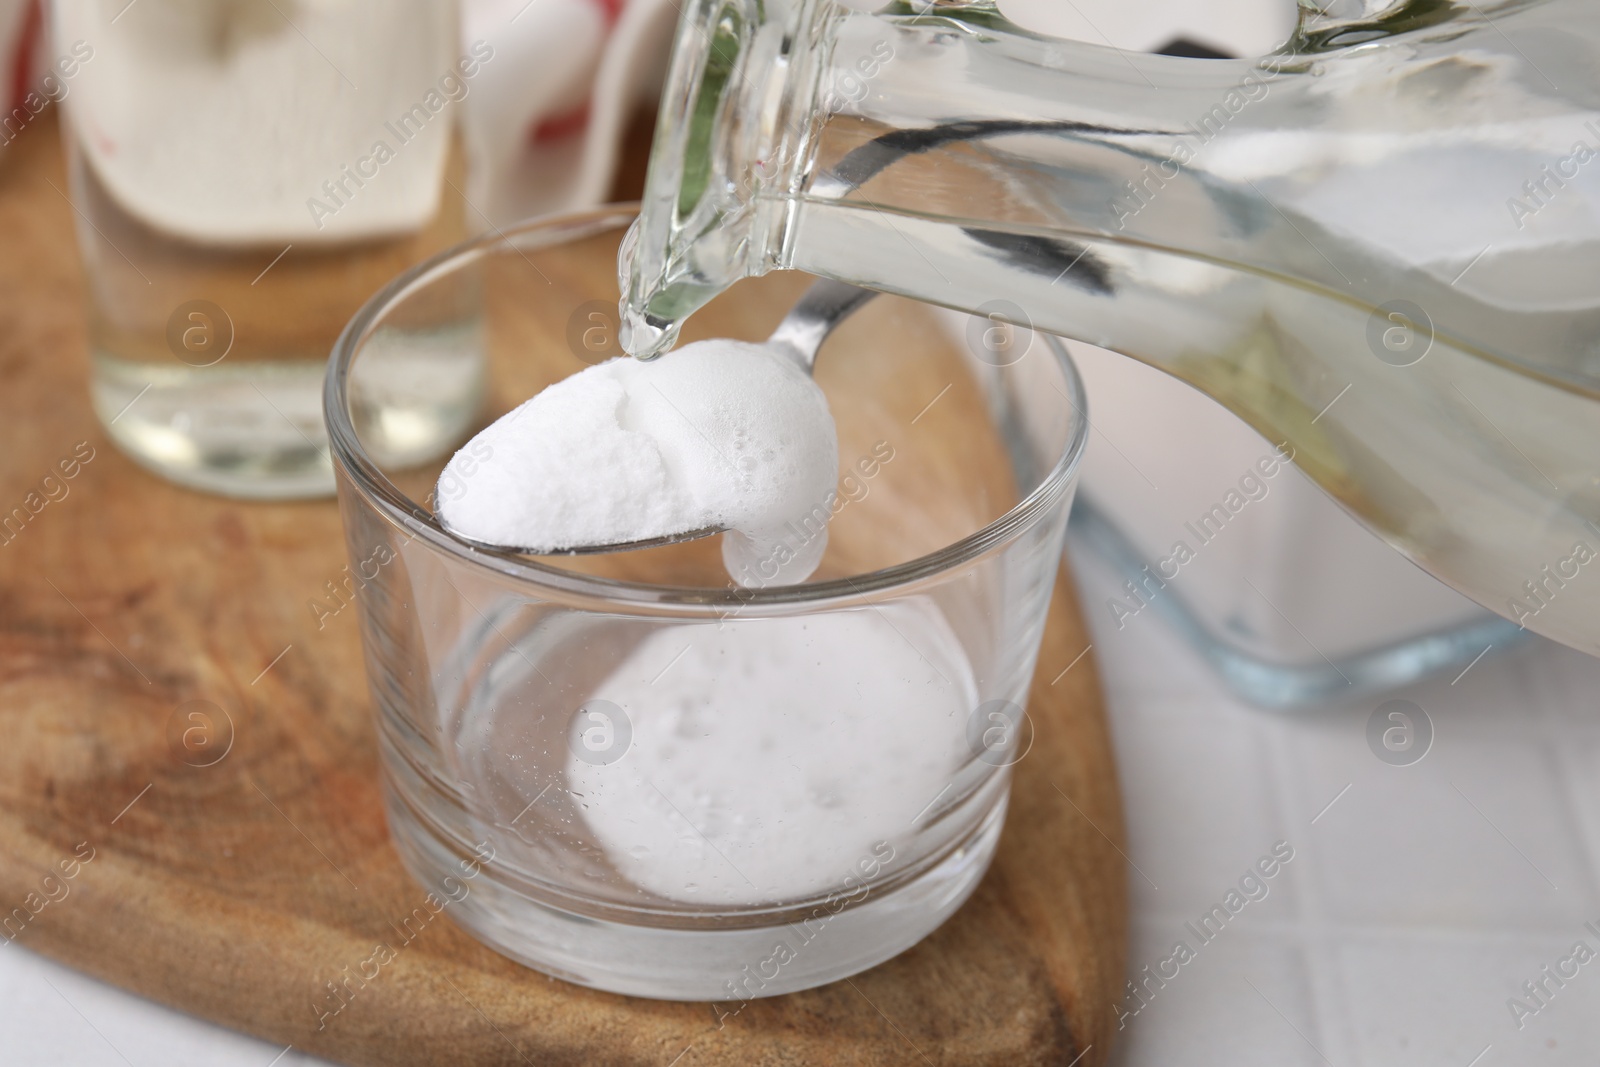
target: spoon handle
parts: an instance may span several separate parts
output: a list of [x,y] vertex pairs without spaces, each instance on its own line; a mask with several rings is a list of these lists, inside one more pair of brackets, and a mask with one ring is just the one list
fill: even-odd
[[814,362],[822,343],[838,324],[864,302],[877,295],[875,291],[828,279],[819,279],[811,285],[780,323],[767,342],[781,348],[793,357],[808,374],[812,372]]

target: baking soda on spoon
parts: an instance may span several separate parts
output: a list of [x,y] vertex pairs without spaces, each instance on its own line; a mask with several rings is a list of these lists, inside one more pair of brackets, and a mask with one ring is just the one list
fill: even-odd
[[790,357],[772,346],[725,340],[692,343],[647,364],[624,356],[589,368],[546,389],[481,432],[450,463],[451,491],[437,494],[438,517],[450,531],[468,539],[538,553],[672,536],[710,527],[724,527],[723,559],[732,577],[743,585],[803,582],[819,563],[827,541],[825,529],[798,546],[785,530],[828,502],[837,480],[837,432],[822,389]]

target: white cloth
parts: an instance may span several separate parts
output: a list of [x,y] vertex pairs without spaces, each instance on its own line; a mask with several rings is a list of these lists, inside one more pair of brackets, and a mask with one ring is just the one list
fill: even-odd
[[619,143],[635,110],[654,96],[663,78],[677,11],[669,0],[463,0],[463,41],[486,40],[496,48],[498,60],[486,67],[464,115],[471,170],[471,201],[497,225],[524,217],[591,206],[606,201],[615,171]]

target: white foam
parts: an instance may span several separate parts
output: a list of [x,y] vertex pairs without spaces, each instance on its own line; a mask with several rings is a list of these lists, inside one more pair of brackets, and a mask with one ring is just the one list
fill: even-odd
[[[664,537],[710,527],[727,527],[722,554],[731,574],[744,585],[802,582],[816,568],[826,544],[825,520],[837,485],[836,429],[824,394],[808,374],[778,348],[728,340],[692,343],[649,363],[619,357],[554,384],[483,430],[445,467],[436,498],[439,517],[449,530],[472,540],[536,552]],[[807,537],[792,534],[805,525]]]
[[965,740],[969,714],[977,703],[977,684],[963,647],[938,608],[929,602],[900,600],[878,608],[656,629],[593,692],[621,707],[631,726],[629,748],[620,759],[599,766],[572,755],[566,765],[567,788],[582,801],[583,818],[619,874],[659,897],[708,905],[748,905],[800,899],[834,889],[847,874],[860,878],[860,861],[884,856],[880,842],[902,843],[915,831],[918,817],[948,789],[972,754]]

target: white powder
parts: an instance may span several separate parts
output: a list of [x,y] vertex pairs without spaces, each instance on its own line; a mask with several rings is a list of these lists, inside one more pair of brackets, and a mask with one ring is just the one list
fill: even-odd
[[832,890],[883,842],[901,842],[971,754],[966,745],[967,721],[978,701],[971,668],[957,638],[934,605],[902,602],[883,607],[810,616],[673,627],[655,631],[592,693],[621,707],[631,726],[631,744],[619,760],[599,766],[570,756],[566,779],[598,844],[621,875],[659,897],[705,904],[744,905],[798,899]]
[[784,536],[786,522],[798,525],[818,512],[826,513],[837,483],[837,436],[825,396],[808,374],[780,350],[764,345],[720,340],[692,343],[649,363],[621,357],[587,369],[551,386],[482,431],[447,464],[436,498],[439,518],[450,531],[476,541],[544,553],[587,544],[611,544],[667,536],[715,526],[727,527],[722,552],[730,573],[743,582],[777,570],[776,584],[802,582],[816,567],[826,545],[825,528],[798,546]]
[[[453,120],[449,101],[438,91],[441,78],[457,72],[455,5],[431,0],[141,0],[73,0],[54,5],[58,39],[91,41],[95,59],[83,65],[67,101],[78,147],[96,175],[123,209],[151,227],[189,240],[216,244],[332,241],[413,232],[438,211]],[[313,197],[338,210],[320,218],[307,205]],[[349,178],[346,168],[365,169],[366,177]],[[344,183],[331,196],[323,182]]]

